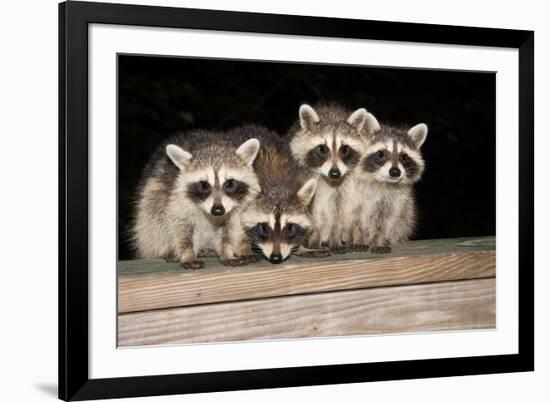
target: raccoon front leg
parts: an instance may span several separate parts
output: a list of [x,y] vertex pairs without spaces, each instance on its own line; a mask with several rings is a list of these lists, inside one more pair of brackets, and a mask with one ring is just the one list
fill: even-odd
[[377,231],[371,241],[370,248],[371,252],[377,254],[384,254],[392,252],[391,243],[381,230]]
[[235,256],[234,252],[234,248],[229,240],[225,236],[222,239],[221,243],[220,256],[220,260],[223,265],[232,266],[239,265]]
[[370,249],[372,253],[379,254],[384,254],[389,253],[392,251],[391,247],[391,243],[385,234],[385,230],[384,230],[386,226],[381,226],[379,225],[376,229],[370,243]]
[[386,240],[382,240],[375,238],[372,243],[371,247],[371,251],[372,253],[381,254],[389,253],[393,250],[392,249],[390,245],[390,242]]
[[294,253],[295,255],[306,258],[321,258],[326,257],[331,255],[331,253],[328,249],[324,249],[320,248],[314,249],[307,248],[303,246],[299,246],[295,252]]
[[256,254],[253,252],[249,241],[242,241],[240,247],[239,246],[238,258],[243,260],[247,264],[254,263],[260,260],[260,256]]
[[233,222],[223,231],[221,243],[220,258],[222,264],[228,266],[240,266],[247,265],[258,260],[259,258],[253,254],[249,244],[243,241],[244,234],[242,232],[242,228],[235,222]]
[[191,244],[190,246],[181,250],[180,259],[180,266],[185,269],[199,269],[204,268],[205,265],[204,262],[197,260]]
[[336,254],[343,254],[349,251],[348,247],[346,247],[342,241],[342,230],[335,225],[337,227],[333,227],[332,230],[329,242],[330,250],[332,252]]
[[236,256],[235,255],[233,248],[230,244],[223,244],[222,247],[222,252],[220,258],[222,264],[228,266],[243,266],[258,261],[259,257],[251,253],[246,255],[242,255]]
[[319,248],[321,247],[320,240],[320,231],[318,228],[314,228],[311,232],[310,236],[309,234],[308,244],[310,248]]
[[355,222],[352,229],[352,242],[351,247],[352,251],[359,252],[363,252],[368,250],[369,246],[366,241],[366,238],[364,230],[360,222]]
[[204,268],[205,265],[204,262],[197,260],[193,245],[192,238],[192,233],[189,233],[190,236],[184,236],[180,239],[178,243],[179,249],[179,258],[180,266],[185,269],[199,269]]
[[391,253],[391,244],[387,236],[387,232],[391,225],[389,224],[390,218],[394,212],[392,207],[389,201],[381,201],[376,206],[376,213],[371,218],[372,232],[372,237],[370,246],[371,252],[378,254]]

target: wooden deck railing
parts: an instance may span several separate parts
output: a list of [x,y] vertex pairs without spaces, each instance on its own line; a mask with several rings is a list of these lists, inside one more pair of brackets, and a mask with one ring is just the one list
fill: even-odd
[[445,239],[409,242],[398,247],[390,254],[352,253],[320,259],[306,259],[294,257],[279,266],[263,262],[250,266],[235,268],[222,266],[216,259],[207,259],[205,270],[188,271],[159,260],[120,261],[118,267],[119,346],[128,346],[268,339],[426,331],[495,328],[495,237],[477,238]]

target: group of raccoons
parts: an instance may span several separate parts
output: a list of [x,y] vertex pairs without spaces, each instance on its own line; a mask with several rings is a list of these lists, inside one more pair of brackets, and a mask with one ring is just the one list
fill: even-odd
[[420,152],[428,131],[425,123],[409,128],[381,124],[364,107],[352,112],[336,105],[321,105],[314,108],[304,104],[299,109],[299,119],[283,137],[263,127],[248,125],[221,132],[196,130],[176,135],[158,149],[147,166],[138,193],[133,232],[134,245],[140,258],[163,258],[170,262],[179,262],[183,268],[195,269],[205,267],[199,256],[219,256],[222,264],[234,266],[244,265],[257,261],[262,253],[272,263],[281,263],[292,254],[307,257],[322,257],[337,253],[369,250],[374,253],[389,253],[392,245],[408,238],[415,228],[416,214],[412,185],[420,179],[425,165]]

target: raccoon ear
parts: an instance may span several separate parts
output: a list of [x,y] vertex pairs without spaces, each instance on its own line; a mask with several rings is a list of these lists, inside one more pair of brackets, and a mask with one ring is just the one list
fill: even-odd
[[423,123],[420,123],[409,129],[408,133],[407,133],[409,137],[413,142],[416,148],[416,149],[420,149],[426,138],[427,137],[428,129],[427,125]]
[[366,121],[365,122],[364,126],[366,130],[365,131],[370,135],[372,135],[381,129],[381,127],[378,121],[373,114],[369,113],[367,113]]
[[347,123],[353,127],[358,131],[361,131],[367,118],[368,114],[368,113],[365,108],[360,108],[355,111],[351,114],[347,120]]
[[302,205],[306,206],[310,204],[316,191],[317,184],[317,180],[315,179],[311,179],[306,182],[298,192],[297,194],[298,198],[302,204]]
[[253,138],[246,141],[239,146],[235,152],[247,165],[252,165],[258,153],[260,147],[260,143],[258,139]]
[[193,157],[190,153],[184,150],[178,146],[173,144],[166,145],[166,153],[171,160],[180,170],[184,170],[188,166],[190,162]]
[[300,124],[302,128],[308,130],[312,128],[316,124],[320,121],[319,117],[313,108],[306,104],[301,105],[299,110]]

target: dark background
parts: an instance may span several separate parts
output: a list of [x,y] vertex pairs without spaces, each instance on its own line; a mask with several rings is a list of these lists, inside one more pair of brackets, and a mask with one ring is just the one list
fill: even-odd
[[119,259],[132,258],[127,235],[131,223],[135,191],[143,169],[153,151],[167,137],[177,131],[196,128],[226,129],[248,122],[262,124],[283,134],[298,117],[300,103],[337,102],[354,110],[363,106],[380,121],[411,125],[422,122],[428,125],[429,133],[422,150],[427,168],[421,181],[416,185],[419,221],[416,239],[490,235],[495,235],[495,168],[495,75],[491,73],[301,64],[120,55],[118,60],[119,88],[118,110],[119,176]]

